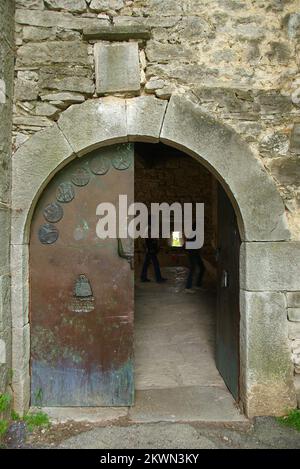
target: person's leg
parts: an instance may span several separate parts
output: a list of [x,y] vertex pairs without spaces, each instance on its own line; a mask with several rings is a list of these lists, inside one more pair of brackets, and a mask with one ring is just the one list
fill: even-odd
[[186,289],[191,289],[192,287],[193,280],[195,268],[195,258],[193,253],[190,252],[188,253],[189,257],[189,262],[190,264],[188,277],[186,283]]
[[158,259],[156,254],[152,254],[151,256],[151,260],[154,268],[156,280],[157,282],[161,282],[163,279],[161,275],[161,273]]
[[148,268],[150,261],[150,257],[148,253],[146,253],[141,274],[141,281],[145,282],[148,281],[147,274]]
[[198,287],[202,287],[203,275],[204,277],[205,269],[204,263],[203,261],[200,254],[198,252],[197,256],[197,260],[199,271],[197,281],[197,285]]

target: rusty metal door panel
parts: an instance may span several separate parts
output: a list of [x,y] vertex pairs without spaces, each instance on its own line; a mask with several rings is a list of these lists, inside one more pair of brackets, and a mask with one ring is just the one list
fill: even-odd
[[239,297],[239,262],[240,240],[239,232],[235,213],[230,201],[222,187],[219,184],[218,193],[218,292],[217,317],[216,344],[216,365],[225,383],[235,399],[238,401],[239,397],[239,334],[240,320]]
[[110,202],[117,206],[119,194],[127,194],[129,203],[133,202],[134,184],[133,144],[121,144],[94,151],[86,157],[78,159],[59,172],[49,184],[39,200],[32,220],[30,247],[30,311],[31,333],[31,404],[47,406],[123,406],[132,405],[134,396],[133,367],[133,335],[134,277],[130,262],[119,254],[118,239],[98,239],[96,232],[97,217],[96,208],[100,202]]

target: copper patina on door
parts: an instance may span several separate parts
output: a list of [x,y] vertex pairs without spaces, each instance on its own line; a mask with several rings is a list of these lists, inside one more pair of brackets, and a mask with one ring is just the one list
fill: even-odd
[[49,184],[40,198],[33,217],[30,245],[30,317],[31,327],[31,404],[47,406],[123,406],[132,405],[134,392],[133,369],[133,312],[134,278],[131,259],[132,253],[124,241],[116,239],[99,239],[96,232],[97,221],[96,208],[100,202],[109,202],[118,207],[119,194],[128,195],[128,204],[134,201],[134,183],[133,144],[122,144],[96,150],[85,157],[78,158],[58,173]]

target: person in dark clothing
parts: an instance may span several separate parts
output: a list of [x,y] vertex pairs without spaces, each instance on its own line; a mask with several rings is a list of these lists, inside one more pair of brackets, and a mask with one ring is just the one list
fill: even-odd
[[198,272],[195,286],[199,288],[202,288],[202,284],[203,278],[205,271],[205,267],[199,251],[195,250],[188,250],[188,254],[190,266],[189,272],[186,283],[186,290],[192,290],[193,282],[195,275],[197,268]]
[[153,264],[155,275],[156,281],[161,284],[167,280],[161,276],[161,273],[159,263],[157,256],[159,248],[158,240],[151,238],[146,238],[145,243],[146,252],[143,266],[141,274],[141,282],[150,282],[147,276],[148,268],[151,263]]
[[[186,291],[193,294],[194,290],[192,288],[195,275],[197,270],[198,270],[195,287],[201,290],[202,286],[203,278],[205,272],[205,268],[200,252],[200,250],[196,249],[185,249],[188,254],[190,267],[189,268],[189,272],[186,283]],[[191,238],[187,238],[186,241],[195,241],[195,237]],[[193,225],[193,230],[195,230],[195,225]]]

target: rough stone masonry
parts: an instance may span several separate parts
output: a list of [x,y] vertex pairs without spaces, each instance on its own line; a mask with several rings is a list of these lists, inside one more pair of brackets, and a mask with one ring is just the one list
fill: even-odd
[[10,199],[11,177],[11,145],[13,94],[13,83],[14,77],[13,73],[14,59],[14,3],[0,0],[0,5],[0,393],[6,390],[11,380],[11,328],[10,305],[10,254],[9,250],[10,242]]
[[[291,235],[294,241],[300,241],[300,72],[299,68],[300,34],[300,0],[39,0],[16,0],[14,17],[14,1],[0,0],[0,97],[1,119],[0,150],[1,166],[0,215],[1,219],[0,310],[0,349],[0,390],[4,390],[9,381],[10,357],[9,274],[9,234],[10,160],[11,144],[14,152],[38,131],[51,126],[68,107],[102,95],[131,96],[151,94],[166,101],[172,93],[192,92],[202,110],[235,129],[246,142],[274,180],[284,201]],[[291,352],[297,383],[300,375],[300,293],[286,290],[285,295]],[[104,62],[110,59],[111,78],[107,77],[99,65],[99,57]],[[12,98],[13,102],[13,128],[11,133]],[[11,32],[15,23],[15,43]],[[15,57],[13,92],[13,64]]]

